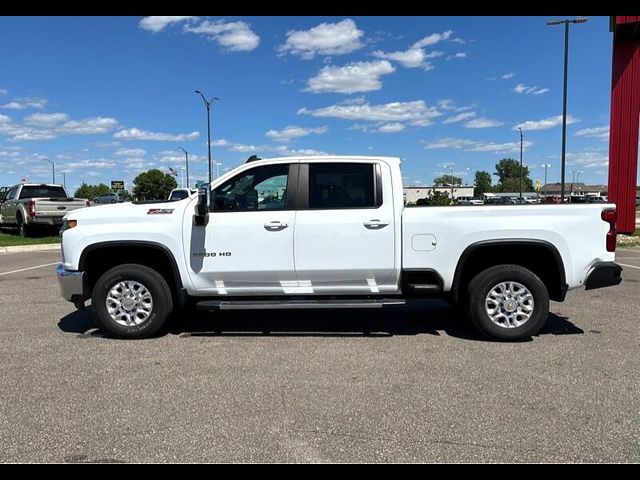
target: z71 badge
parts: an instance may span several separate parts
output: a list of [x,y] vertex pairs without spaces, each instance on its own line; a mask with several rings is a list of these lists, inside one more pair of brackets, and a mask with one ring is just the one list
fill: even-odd
[[150,215],[169,214],[173,214],[171,213],[175,210],[173,209],[165,209],[153,208],[148,210],[147,214]]

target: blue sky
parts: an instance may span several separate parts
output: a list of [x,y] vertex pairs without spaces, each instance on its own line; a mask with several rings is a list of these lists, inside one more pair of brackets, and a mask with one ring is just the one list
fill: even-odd
[[[51,181],[50,159],[55,162],[58,183],[66,171],[67,185],[72,192],[79,184],[125,179],[128,189],[136,173],[151,168],[180,170],[184,163],[179,146],[190,151],[191,180],[206,178],[206,112],[195,88],[221,99],[212,109],[213,155],[222,173],[254,154],[264,157],[315,153],[401,156],[406,184],[430,183],[435,176],[450,169],[472,183],[474,169],[493,171],[495,163],[504,156],[518,157],[518,125],[524,129],[525,161],[536,179],[544,179],[543,164],[549,164],[549,182],[560,179],[563,27],[546,27],[547,17],[37,17],[1,17],[0,22],[0,56],[5,66],[0,74],[0,186],[16,183],[24,176],[35,182]],[[570,48],[568,155],[567,179],[571,170],[581,170],[580,181],[606,183],[607,176],[611,49],[608,17],[590,17],[588,23],[571,27]]]

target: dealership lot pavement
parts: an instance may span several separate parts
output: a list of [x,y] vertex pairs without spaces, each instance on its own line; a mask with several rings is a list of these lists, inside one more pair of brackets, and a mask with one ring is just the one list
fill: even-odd
[[57,252],[0,254],[0,462],[41,462],[240,461],[275,462],[362,461],[497,461],[501,462],[578,461],[640,462],[640,250],[619,250],[617,258],[625,267],[623,284],[617,288],[571,293],[567,302],[552,305],[553,315],[542,333],[530,342],[507,344],[484,341],[461,321],[455,311],[439,301],[380,311],[238,312],[195,316],[175,325],[170,333],[152,340],[122,341],[102,337],[88,312],[74,312],[73,306],[60,298],[52,264],[60,258]]

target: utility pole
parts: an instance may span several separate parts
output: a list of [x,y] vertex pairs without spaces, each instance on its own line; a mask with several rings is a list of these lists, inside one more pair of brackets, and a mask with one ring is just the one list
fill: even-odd
[[518,127],[518,129],[520,133],[520,161],[519,182],[519,201],[521,205],[522,203],[522,182],[523,160],[523,135],[522,128]]
[[[188,153],[183,147],[179,147],[184,153],[185,154],[186,174],[186,187],[189,188],[189,178],[188,159]],[[184,178],[183,180],[183,188],[184,186]]]
[[55,184],[55,162],[51,161],[50,159],[46,159],[52,166],[52,183]]
[[544,164],[542,165],[545,171],[544,182],[545,186],[547,183],[547,169],[551,167],[551,165],[549,164]]
[[212,175],[211,152],[211,137],[210,114],[211,106],[213,102],[220,99],[217,97],[212,97],[211,100],[207,100],[203,93],[198,90],[194,92],[200,95],[206,107],[207,115],[207,122],[208,144],[208,175],[209,185],[212,181]]
[[565,192],[565,181],[566,159],[566,128],[567,106],[567,91],[568,69],[568,53],[569,31],[569,24],[587,23],[587,18],[574,18],[576,19],[556,20],[547,21],[547,25],[553,26],[563,24],[564,26],[564,76],[563,99],[562,130],[562,142],[561,165],[561,200],[564,204]]

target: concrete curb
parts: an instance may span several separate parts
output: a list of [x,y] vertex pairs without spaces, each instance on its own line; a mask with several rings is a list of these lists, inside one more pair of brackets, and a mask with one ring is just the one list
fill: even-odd
[[43,251],[53,251],[60,250],[60,244],[44,244],[40,245],[32,245],[16,246],[0,247],[0,254],[5,253],[18,253],[22,252]]

